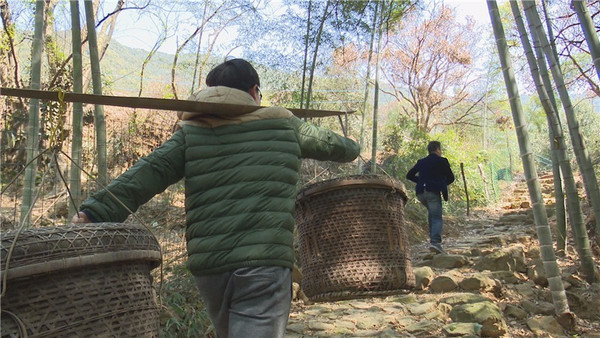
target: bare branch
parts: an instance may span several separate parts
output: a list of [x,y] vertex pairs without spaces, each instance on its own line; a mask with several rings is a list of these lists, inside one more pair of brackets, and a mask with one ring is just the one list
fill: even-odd
[[123,7],[124,3],[125,5],[125,0],[119,0],[117,4],[116,9],[112,12],[108,14],[103,18],[96,24],[96,28],[100,27],[104,21],[111,17],[111,16],[119,14],[121,11],[134,9],[141,10],[145,9],[150,5],[151,1],[149,0],[148,1],[145,5],[141,6]]

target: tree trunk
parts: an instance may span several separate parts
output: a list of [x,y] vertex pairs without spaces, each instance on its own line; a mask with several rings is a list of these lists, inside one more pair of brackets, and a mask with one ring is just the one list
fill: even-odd
[[[579,124],[572,105],[569,94],[566,88],[560,67],[552,52],[547,38],[543,31],[539,17],[533,1],[524,1],[525,12],[529,25],[530,29],[541,43],[541,46],[549,62],[554,80],[557,85],[557,89],[564,108],[570,135],[577,162],[583,178],[585,190],[592,207],[594,214],[596,220],[600,220],[600,192],[594,169],[588,154],[583,137],[579,131]],[[597,222],[596,227],[596,231],[600,236],[600,227]],[[581,238],[582,242],[585,239]]]
[[[367,63],[367,69],[365,79],[365,87],[361,120],[359,140],[359,144],[362,150],[364,145],[365,121],[366,120],[367,108],[369,89],[371,65],[376,29],[376,25],[378,16],[379,2],[376,2],[374,11],[371,31],[371,35],[369,43],[369,51]],[[362,157],[359,156],[358,161],[357,174],[361,174],[363,171],[363,162]]]
[[[71,219],[75,212],[81,201],[81,174],[78,166],[81,166],[82,144],[82,128],[83,104],[78,102],[73,103],[72,128],[72,140],[71,157],[74,163],[70,163],[70,192],[72,198],[70,202],[69,215],[67,219]],[[79,1],[75,0],[70,0],[70,5],[72,25],[71,31],[72,35],[73,61],[73,93],[82,93],[83,84],[82,71],[81,25],[80,22]]]
[[[544,87],[553,109],[558,127],[561,131],[561,135],[555,135],[551,127],[549,130],[551,141],[553,168],[556,208],[556,219],[558,232],[557,237],[557,249],[565,253],[567,249],[567,227],[565,205],[565,199],[562,184],[564,176],[568,175],[572,177],[573,174],[571,170],[561,176],[559,154],[561,146],[566,150],[566,145],[560,145],[555,142],[556,138],[560,136],[562,141],[565,143],[563,129],[551,80],[548,74],[545,58],[537,40],[533,34],[534,46],[539,46],[534,49],[539,71]],[[544,1],[541,1],[546,19],[548,33],[552,43],[551,46],[556,59],[559,57],[554,42],[550,21]],[[547,121],[550,127],[553,122],[551,118],[547,114]],[[575,195],[578,198],[576,187],[574,187]],[[577,210],[576,205],[573,205],[573,210]],[[555,164],[555,161],[559,163],[558,168]],[[568,180],[564,180],[565,185]],[[568,155],[565,155],[568,160]]]
[[[6,34],[7,39],[10,46],[9,50],[7,53],[7,63],[9,71],[12,67],[14,76],[13,80],[16,88],[22,87],[22,82],[20,77],[20,73],[18,59],[16,54],[16,50],[14,44],[14,36],[15,32],[14,25],[12,21],[11,13],[8,7],[8,4],[6,0],[0,0],[0,17],[2,21],[4,32],[3,34]],[[3,83],[7,83],[9,79],[5,79],[1,78]],[[5,75],[8,76],[8,71]]]
[[[582,0],[572,0],[571,5],[576,12],[590,50],[590,53],[592,57],[594,66],[595,66],[598,77],[600,78],[600,44],[597,33],[595,29],[594,24],[587,9],[586,3]],[[598,221],[597,222],[597,228],[599,228]]]
[[[58,1],[56,0],[46,0],[44,27],[45,53],[47,57],[48,67],[48,72],[51,74],[60,74],[65,73],[61,67],[61,66],[64,61],[64,54],[56,48],[57,44],[53,35],[55,28],[54,24],[55,20],[53,13]],[[54,86],[55,84],[50,85]]]
[[172,65],[171,74],[171,86],[173,95],[175,99],[178,99],[177,91],[175,81],[176,68],[178,61],[179,56],[184,47],[201,31],[202,27],[202,26],[198,27],[197,27],[195,31],[183,42],[181,46],[178,47],[174,56]]
[[[28,114],[25,101],[19,97],[5,97],[0,102],[0,119],[2,119],[4,129],[0,130],[0,166],[5,162],[11,161],[24,164],[26,163],[26,148],[25,144],[27,138],[24,134],[28,120]],[[23,84],[20,72],[20,65],[17,58],[15,46],[15,25],[12,19],[8,3],[6,0],[0,0],[0,18],[3,30],[0,34],[0,39],[6,42],[6,52],[0,60],[0,83],[7,87],[22,88]],[[13,147],[8,145],[13,142]]]
[[153,47],[144,60],[141,67],[140,76],[140,83],[138,93],[138,97],[141,97],[143,92],[143,83],[145,74],[145,70],[147,66],[150,62],[152,58],[158,50],[162,45],[162,44],[166,39],[164,38],[160,38],[162,39],[157,40]]
[[[37,161],[39,141],[39,128],[40,124],[39,117],[39,99],[30,99],[29,120],[27,131],[28,136],[27,143],[27,162],[30,165],[26,168],[23,181],[23,194],[20,219],[21,224],[30,224],[31,211],[35,203],[36,187]],[[30,89],[41,89],[41,62],[44,39],[43,35],[44,15],[45,1],[36,0],[35,15],[34,38],[32,43],[31,70],[31,74]]]
[[[118,0],[114,10],[110,15],[100,20],[103,22],[99,35],[94,28],[94,35],[102,37],[101,41],[96,38],[96,48],[99,60],[102,60],[109,45],[115,28],[117,18],[120,13],[122,8],[124,5],[124,0]],[[83,74],[84,72],[83,92],[87,92],[90,83],[89,80],[91,78],[93,83],[93,75],[91,75],[92,71],[91,67],[87,68],[84,67]],[[98,8],[101,0],[95,0],[94,5],[90,4],[91,9]],[[85,0],[86,6],[90,0]],[[87,39],[89,42],[89,34]]]
[[[547,115],[547,121],[549,128],[549,136],[551,151],[554,192],[555,200],[556,227],[558,231],[556,236],[557,250],[562,257],[566,254],[567,246],[567,229],[566,220],[565,197],[565,193],[563,189],[560,157],[558,152],[563,151],[566,153],[566,148],[559,149],[559,147],[564,147],[564,145],[559,146],[557,140],[559,137],[563,143],[564,141],[564,135],[556,135],[551,126],[553,122],[551,118]],[[573,209],[578,210],[576,205],[571,205],[569,210]],[[581,211],[581,207],[577,198],[577,204]],[[570,168],[570,162],[568,162],[568,156],[565,157]],[[576,192],[576,186],[570,187]],[[574,179],[572,179],[572,183],[575,184]]]
[[377,132],[378,126],[379,81],[380,66],[381,58],[381,44],[383,33],[383,15],[385,7],[385,1],[382,6],[381,14],[379,20],[378,31],[378,42],[376,60],[375,79],[374,88],[373,119],[372,142],[372,146],[371,163],[370,174],[377,174],[377,152],[377,142],[378,136]]
[[[55,28],[55,22],[54,11],[60,0],[47,0],[45,9],[44,20],[44,32],[43,34],[45,43],[44,48],[48,69],[47,73],[53,76],[53,82],[47,86],[48,90],[72,91],[70,76],[71,76],[63,66],[67,61],[64,53],[59,50],[57,41],[54,36]],[[57,105],[48,104],[46,109],[41,112],[40,127],[40,148],[62,149],[67,135],[66,129],[67,109],[65,104],[60,103]],[[68,188],[67,183],[63,181],[66,174],[66,164],[53,156],[55,160],[49,161],[48,166],[54,170],[54,179],[51,186],[56,194],[56,189]]]
[[547,30],[548,35],[550,42],[552,51],[556,60],[558,60],[558,53],[555,41],[556,41],[553,32],[550,18],[548,14],[546,3],[546,1],[541,1],[542,7],[544,13]]
[[[192,78],[192,83],[190,91],[191,96],[195,91],[195,83],[197,77],[198,79],[198,90],[202,85],[202,71],[199,72],[199,64],[202,41],[203,41],[204,29],[199,32],[198,43],[195,60],[193,77]],[[202,27],[204,27],[208,5],[208,1],[205,2],[202,16]],[[166,34],[165,37],[166,39]]]
[[319,28],[316,39],[315,48],[313,55],[313,59],[312,61],[308,83],[306,102],[305,108],[310,110],[310,104],[312,93],[312,89],[314,78],[314,73],[316,66],[316,61],[321,41],[321,38],[323,30],[324,24],[328,15],[329,7],[332,1],[328,0],[322,16]]
[[305,44],[302,75],[301,85],[300,106],[301,110],[303,108],[304,104],[305,87],[308,56],[309,42],[310,28],[312,8],[312,0],[309,0],[308,4],[307,23],[307,29],[305,37]]
[[526,180],[532,205],[537,234],[543,263],[552,293],[556,314],[561,315],[570,312],[560,272],[553,249],[552,238],[545,209],[532,152],[530,148],[529,139],[516,81],[511,62],[503,28],[496,1],[488,0],[487,3],[500,59],[507,92],[517,135]]
[[[100,67],[100,60],[98,52],[98,45],[95,27],[95,17],[92,1],[84,1],[85,6],[86,20],[88,32],[88,38],[92,76],[93,94],[102,95],[102,83]],[[105,186],[108,181],[107,158],[106,135],[106,129],[104,111],[102,105],[95,105],[94,120],[96,135],[96,144],[98,167],[98,176],[97,181],[101,186]]]

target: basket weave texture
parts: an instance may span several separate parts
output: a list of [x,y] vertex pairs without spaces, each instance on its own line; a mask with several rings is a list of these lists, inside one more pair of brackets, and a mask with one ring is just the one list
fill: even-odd
[[387,177],[372,175],[359,175],[320,182],[303,189],[297,197],[296,218],[299,235],[299,248],[303,274],[302,289],[310,300],[317,301],[327,301],[393,294],[414,287],[415,281],[410,258],[410,249],[408,241],[407,230],[404,226],[404,208],[407,198],[402,184]]
[[[96,223],[61,227],[45,227],[2,233],[0,250],[2,278],[6,278],[6,292],[2,299],[2,336],[35,337],[157,337],[159,332],[159,310],[155,297],[150,271],[159,265],[161,260],[160,246],[152,233],[138,224]],[[10,246],[14,247],[9,258]]]

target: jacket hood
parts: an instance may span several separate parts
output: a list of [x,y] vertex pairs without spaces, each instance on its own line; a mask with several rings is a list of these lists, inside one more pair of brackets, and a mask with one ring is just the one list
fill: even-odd
[[206,127],[217,127],[225,125],[237,124],[267,118],[280,118],[284,117],[288,118],[294,115],[288,110],[281,107],[260,107],[249,93],[241,90],[222,86],[214,86],[205,88],[191,95],[187,100],[214,103],[219,103],[250,106],[257,107],[249,113],[248,110],[242,111],[234,109],[225,109],[218,111],[196,112],[177,112],[180,122],[176,125],[175,130],[180,129],[183,125],[188,124]]
[[[258,107],[258,106],[253,97],[248,93],[241,90],[222,86],[216,86],[212,87],[208,87],[194,93],[187,100],[215,103],[221,103],[254,106]],[[225,112],[203,112],[199,113],[185,112],[178,112],[178,118],[183,121],[196,119],[196,118],[204,116],[225,118],[240,115],[247,114],[244,112],[229,111]]]

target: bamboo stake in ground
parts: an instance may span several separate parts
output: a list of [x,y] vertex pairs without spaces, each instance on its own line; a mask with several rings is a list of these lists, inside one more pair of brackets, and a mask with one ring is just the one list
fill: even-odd
[[467,209],[466,213],[468,217],[470,214],[470,204],[469,197],[466,180],[464,170],[464,164],[462,163],[460,163],[461,172],[463,180],[464,188],[466,196]]

